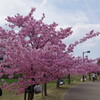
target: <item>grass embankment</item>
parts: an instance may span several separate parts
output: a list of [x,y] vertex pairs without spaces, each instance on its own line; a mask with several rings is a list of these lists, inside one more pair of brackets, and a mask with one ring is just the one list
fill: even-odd
[[[60,88],[56,88],[56,82],[54,81],[47,84],[47,90],[48,96],[42,96],[41,92],[40,94],[35,94],[34,99],[35,100],[63,100],[63,97],[66,90],[71,86],[75,84],[80,83],[79,79],[80,81],[80,76],[76,77],[75,75],[75,77],[71,77],[71,84],[69,85],[67,84],[67,80],[65,80],[65,85],[60,86]],[[23,94],[19,95],[15,95],[15,92],[11,92],[10,94],[7,90],[3,90],[3,94],[0,98],[0,100],[23,100],[24,99],[23,96],[24,98]],[[16,79],[7,79],[6,81],[9,83],[16,82]]]

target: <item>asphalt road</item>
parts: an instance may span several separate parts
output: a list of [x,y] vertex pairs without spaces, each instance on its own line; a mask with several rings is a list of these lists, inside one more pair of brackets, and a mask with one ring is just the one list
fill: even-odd
[[69,89],[68,88],[68,92],[67,90],[64,97],[64,100],[100,100],[100,82],[87,82],[85,83],[84,83],[74,86]]

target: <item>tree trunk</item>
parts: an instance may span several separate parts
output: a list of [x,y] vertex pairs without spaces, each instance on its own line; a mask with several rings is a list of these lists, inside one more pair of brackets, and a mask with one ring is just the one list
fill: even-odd
[[28,94],[28,100],[33,100],[34,96],[34,95],[35,94],[30,91]]
[[42,84],[42,96],[44,96],[44,92],[43,94],[44,88],[44,84]]
[[24,96],[24,100],[28,100],[26,99],[27,97],[27,93],[25,89]]
[[89,80],[91,80],[91,74],[89,72]]
[[[33,100],[34,96],[34,86],[36,85],[31,85],[31,87],[30,85],[28,89],[25,89],[24,98],[24,100]],[[27,95],[28,93],[28,97],[27,99]]]
[[70,74],[68,74],[68,84],[72,83],[71,82],[70,78]]
[[59,84],[60,80],[59,77],[56,84],[56,88],[59,88]]
[[47,96],[47,83],[44,83],[42,86],[42,96]]
[[47,83],[45,83],[44,86],[44,96],[47,96]]
[[84,78],[86,77],[83,75],[83,82],[85,82]]

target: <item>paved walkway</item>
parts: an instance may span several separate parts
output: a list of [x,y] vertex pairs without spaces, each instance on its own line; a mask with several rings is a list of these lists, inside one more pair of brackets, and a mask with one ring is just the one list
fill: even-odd
[[68,89],[68,91],[66,91],[66,93],[64,97],[64,100],[100,100],[100,82],[86,82],[81,84],[71,87],[73,88]]

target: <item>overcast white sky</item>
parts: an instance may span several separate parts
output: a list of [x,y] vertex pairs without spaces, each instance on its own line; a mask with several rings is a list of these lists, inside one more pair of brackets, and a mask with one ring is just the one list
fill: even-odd
[[[21,13],[19,14],[25,15],[29,12],[32,7],[36,7],[36,11],[35,16],[38,20],[42,15],[44,12],[46,17],[44,21],[49,24],[50,23],[54,22],[54,21],[59,24],[59,26],[64,28],[67,27],[73,27],[72,29],[73,31],[73,35],[69,37],[70,38],[64,40],[64,41],[67,45],[80,38],[90,31],[90,30],[94,29],[96,33],[98,30],[100,33],[100,0],[0,0],[0,25],[2,26],[6,23],[5,18],[8,16],[12,16],[16,14],[17,13]],[[82,56],[82,52],[90,50],[92,52],[89,54],[84,54],[89,56],[89,58],[95,58],[100,57],[100,37],[99,35],[98,37],[91,39],[86,42],[79,45],[75,48],[74,53],[77,56]]]

